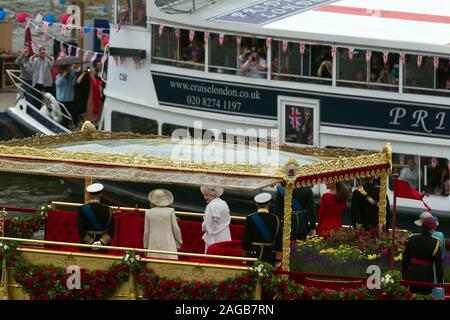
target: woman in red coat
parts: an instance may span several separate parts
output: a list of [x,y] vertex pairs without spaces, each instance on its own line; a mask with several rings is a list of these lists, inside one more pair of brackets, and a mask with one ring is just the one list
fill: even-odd
[[318,215],[318,231],[319,235],[323,236],[328,232],[332,230],[336,231],[342,228],[342,222],[341,217],[347,207],[347,201],[350,197],[350,193],[346,186],[341,182],[334,183],[327,183],[326,186],[329,192],[324,194],[321,199]]

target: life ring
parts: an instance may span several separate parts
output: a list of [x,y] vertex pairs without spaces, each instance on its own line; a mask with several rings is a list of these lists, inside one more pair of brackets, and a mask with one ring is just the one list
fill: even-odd
[[[55,97],[51,94],[47,92],[43,94],[44,98],[45,105],[41,108],[41,113],[42,111],[45,115],[45,111],[47,111],[52,119],[57,122],[61,123],[63,119],[61,108],[58,102]],[[46,108],[46,110],[42,110],[42,109]]]

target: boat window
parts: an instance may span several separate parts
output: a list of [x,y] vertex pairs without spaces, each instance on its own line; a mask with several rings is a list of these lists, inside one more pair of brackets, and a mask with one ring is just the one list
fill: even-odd
[[146,27],[146,4],[145,0],[117,0],[117,8],[116,13],[119,25],[130,25]]
[[434,57],[429,56],[411,55],[406,55],[406,61],[404,67],[404,75],[403,90],[407,93],[414,93],[450,96],[450,78],[449,63],[448,59],[440,58],[436,70],[434,67]]
[[[110,0],[107,2],[108,8],[109,23],[115,25],[113,24],[117,24],[117,9],[115,6],[115,0]],[[111,10],[111,8],[114,8],[114,10]]]
[[181,139],[187,137],[193,137],[194,135],[194,128],[178,125],[167,123],[163,123],[162,126],[162,135],[169,136],[173,137],[171,138],[175,138],[177,137]]
[[181,29],[179,39],[179,61],[178,66],[180,67],[192,69],[197,70],[204,70],[204,63],[205,55],[203,42],[204,40],[204,33],[196,31],[194,34],[191,30]]
[[129,16],[130,8],[130,3],[129,5],[130,0],[117,0],[116,14],[117,20],[117,24],[120,25],[129,25],[130,23],[130,14]]
[[267,52],[264,39],[253,38],[247,37],[242,37],[241,39],[238,58],[238,66],[237,75],[255,78],[259,78],[263,79],[267,78]]
[[112,117],[111,122],[111,131],[116,132],[132,132],[144,134],[158,134],[158,122],[154,120],[146,118],[134,116],[127,114],[115,111],[113,111],[111,117]]
[[236,58],[238,50],[235,36],[228,35],[212,34],[209,41],[210,46],[209,61],[209,71],[214,72],[225,74],[236,74],[237,62]]
[[162,32],[159,32],[159,26],[153,24],[152,29],[152,62],[160,64],[171,65],[177,65],[178,55],[178,41],[176,37],[176,33],[175,28],[171,28],[167,27],[162,30]]
[[[449,189],[450,185],[449,174],[449,163],[448,159],[442,158],[413,155],[399,154],[393,153],[393,173],[399,174],[399,178],[406,181],[415,189],[420,193],[425,193],[438,196],[449,196]],[[392,178],[390,178],[390,189],[393,190]]]
[[343,48],[339,48],[337,51],[337,85],[342,86],[357,88],[367,88],[369,80],[368,78],[370,66],[370,64],[366,63],[366,52],[363,50],[359,50]]

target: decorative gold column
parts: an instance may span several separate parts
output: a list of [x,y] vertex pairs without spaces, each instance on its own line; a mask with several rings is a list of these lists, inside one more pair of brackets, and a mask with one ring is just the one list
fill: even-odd
[[136,294],[135,281],[133,273],[132,273],[130,269],[130,276],[129,283],[130,285],[129,300],[136,300]]
[[3,300],[9,300],[8,283],[8,268],[6,262],[6,257],[3,257],[2,264],[2,272],[0,286],[0,299]]
[[292,181],[286,181],[284,201],[283,233],[282,242],[282,267],[283,271],[290,271],[290,242],[291,230],[292,198],[292,193],[294,186]]
[[261,286],[261,282],[259,279],[256,283],[254,295],[254,300],[261,300],[262,295],[261,294],[262,287]]
[[386,198],[387,192],[387,187],[388,177],[386,171],[383,171],[380,176],[380,186],[379,199],[380,197],[379,204],[379,225],[382,226],[386,224],[386,210],[387,202]]
[[386,224],[386,210],[387,202],[386,198],[387,196],[388,176],[392,171],[392,147],[390,143],[387,143],[383,149],[384,154],[385,152],[386,159],[390,166],[386,170],[381,172],[380,178],[379,209],[379,227],[381,232],[382,226]]
[[85,179],[84,195],[85,201],[83,202],[88,203],[90,201],[90,197],[88,192],[86,190],[87,186],[91,185],[93,183],[93,179],[92,177],[88,177],[86,178]]

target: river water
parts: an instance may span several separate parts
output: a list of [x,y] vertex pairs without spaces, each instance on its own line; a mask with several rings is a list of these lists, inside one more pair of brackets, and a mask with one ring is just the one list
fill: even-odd
[[2,206],[11,206],[23,208],[37,208],[40,204],[55,201],[70,201],[72,200],[65,187],[58,178],[42,176],[29,175],[6,173],[1,172],[0,175],[0,210]]
[[[23,48],[25,25],[17,23],[15,19],[15,14],[19,12],[27,12],[34,18],[37,14],[41,14],[43,17],[49,13],[53,14],[55,17],[55,21],[59,21],[59,19],[66,11],[67,5],[60,5],[58,0],[56,5],[54,0],[0,0],[0,8],[3,8],[7,12],[7,16],[6,20],[14,24],[13,35],[13,51],[19,51]],[[87,6],[85,9],[85,19],[90,20],[94,18],[107,19],[107,13],[103,10],[103,6],[99,5],[100,6]],[[44,42],[41,34],[34,33],[32,28],[32,37],[34,41],[46,47],[47,51],[52,52],[53,46],[51,41]],[[59,39],[63,38],[60,33],[59,23],[55,23],[50,29],[50,33]],[[67,36],[64,40],[70,40]],[[71,32],[67,32],[68,35]]]

